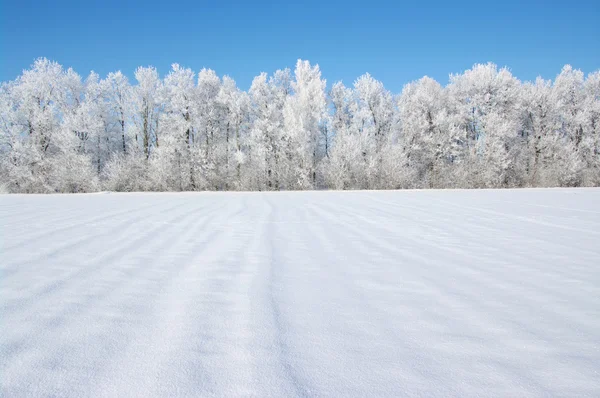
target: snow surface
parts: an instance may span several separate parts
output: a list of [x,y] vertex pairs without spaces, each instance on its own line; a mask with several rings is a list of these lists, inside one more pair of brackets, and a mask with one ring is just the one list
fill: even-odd
[[345,192],[105,194],[32,196],[0,195],[0,396],[144,397],[157,396],[358,396],[512,396],[600,397],[600,189],[543,189],[537,190]]

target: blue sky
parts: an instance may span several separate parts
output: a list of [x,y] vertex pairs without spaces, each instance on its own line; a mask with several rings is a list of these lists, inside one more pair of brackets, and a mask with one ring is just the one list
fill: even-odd
[[154,65],[163,76],[175,61],[198,72],[203,67],[213,68],[220,75],[228,74],[236,80],[241,88],[247,89],[255,75],[294,65],[299,57],[320,65],[324,76],[330,83],[341,79],[349,86],[361,74],[369,72],[393,92],[400,92],[404,84],[428,74],[445,85],[449,73],[461,72],[477,63],[492,61],[501,66],[507,65],[519,79],[530,80],[538,76],[553,78],[565,63],[569,63],[587,73],[600,68],[600,3],[596,1],[563,1],[555,5],[548,1],[454,1],[312,1],[152,1],[14,1],[0,0],[0,81],[13,79],[37,57],[47,57],[75,70],[85,77],[92,69],[102,75],[119,69],[132,78],[136,66]]

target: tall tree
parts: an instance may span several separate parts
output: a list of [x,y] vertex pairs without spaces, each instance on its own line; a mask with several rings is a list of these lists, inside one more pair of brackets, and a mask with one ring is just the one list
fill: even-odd
[[135,87],[133,93],[134,118],[137,131],[136,135],[141,136],[142,144],[142,150],[147,160],[150,156],[152,149],[159,145],[158,129],[161,109],[161,105],[158,98],[161,87],[161,82],[157,70],[152,67],[139,67],[135,72],[135,76],[138,83]]
[[307,61],[298,60],[294,74],[296,79],[290,83],[294,93],[286,98],[284,110],[284,130],[289,146],[286,160],[292,163],[289,169],[293,171],[287,182],[291,188],[302,189],[317,188],[317,176],[318,164],[324,155],[321,138],[323,126],[326,121],[327,104],[325,91],[326,81],[321,78],[321,73],[318,65],[313,66]]

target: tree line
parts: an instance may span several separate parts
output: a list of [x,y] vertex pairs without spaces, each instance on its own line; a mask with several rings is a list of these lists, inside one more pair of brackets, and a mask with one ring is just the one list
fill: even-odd
[[262,190],[542,187],[600,185],[600,70],[587,76],[567,65],[553,81],[538,78],[533,82],[520,82],[508,69],[481,63],[460,74],[451,75],[446,87],[427,76],[406,85],[399,95],[394,95],[368,73],[360,77],[349,88],[339,81],[328,88],[318,66],[299,59],[293,73],[288,69],[255,77],[248,92],[240,90],[229,76],[221,78],[209,68],[196,73],[175,63],[162,80],[154,67],[141,67],[136,70],[134,85],[119,71],[102,78],[94,72],[84,79],[74,71],[42,57],[15,80],[0,85],[0,183],[5,191],[27,193],[113,191]]

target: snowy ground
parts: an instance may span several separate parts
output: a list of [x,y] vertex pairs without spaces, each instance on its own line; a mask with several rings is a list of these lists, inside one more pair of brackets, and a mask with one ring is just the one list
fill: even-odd
[[556,190],[474,191],[116,194],[32,196],[0,196],[0,396],[144,397],[157,396],[326,396],[457,396],[527,396],[600,397],[600,189]]

